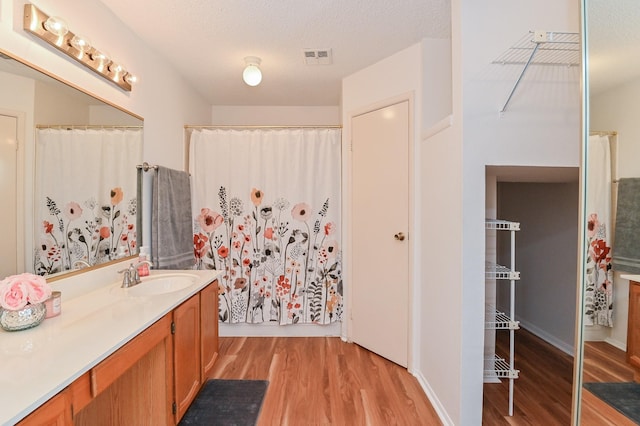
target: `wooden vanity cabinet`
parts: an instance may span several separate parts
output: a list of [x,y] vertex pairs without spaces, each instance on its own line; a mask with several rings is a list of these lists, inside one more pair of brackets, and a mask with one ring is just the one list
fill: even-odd
[[630,281],[629,288],[629,299],[628,322],[627,345],[627,362],[634,367],[634,381],[640,381],[640,282]]
[[72,411],[69,392],[66,388],[53,397],[24,419],[17,424],[17,426],[64,426],[72,424]]
[[218,282],[216,280],[177,307],[86,373],[19,422],[20,426],[65,425],[132,424],[174,425],[178,423],[198,393],[217,357],[218,349]]
[[203,384],[206,382],[207,378],[213,367],[218,355],[219,340],[218,339],[218,282],[216,279],[212,284],[203,289],[200,294],[201,335],[201,380]]
[[176,414],[176,423],[178,423],[197,395],[213,366],[218,354],[218,281],[217,279],[194,296],[182,304],[173,311],[174,331],[174,356],[173,361],[174,367]]
[[180,420],[197,394],[202,384],[201,378],[200,307],[200,295],[195,295],[175,309],[173,313],[174,329],[174,348],[173,359],[175,386],[176,422]]

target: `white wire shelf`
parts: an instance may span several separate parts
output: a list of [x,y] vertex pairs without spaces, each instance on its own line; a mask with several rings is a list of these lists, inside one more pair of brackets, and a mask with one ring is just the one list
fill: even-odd
[[520,272],[511,270],[511,269],[501,265],[495,264],[491,262],[485,261],[485,278],[488,279],[511,280],[520,280]]
[[[581,63],[580,37],[580,33],[558,32],[544,32],[530,31],[515,43],[501,55],[492,62],[495,64],[537,65],[566,66],[577,66]],[[531,56],[536,48],[535,57]],[[536,39],[536,35],[542,36],[540,39]]]
[[520,231],[520,222],[515,222],[503,220],[491,219],[486,219],[485,224],[486,222],[486,229],[494,230]]
[[488,306],[485,315],[485,328],[488,329],[515,330],[519,329],[519,321],[513,320],[506,314],[496,309],[492,306]]
[[485,363],[484,378],[487,379],[517,379],[519,376],[519,370],[515,369],[511,369],[510,364],[504,359],[497,356],[493,358],[485,359]]

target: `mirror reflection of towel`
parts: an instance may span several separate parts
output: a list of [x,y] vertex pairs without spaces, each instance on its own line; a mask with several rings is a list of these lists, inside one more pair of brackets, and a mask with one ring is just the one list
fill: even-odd
[[158,165],[153,182],[151,245],[152,260],[155,269],[192,269],[194,265],[193,242],[193,233],[191,209],[191,198],[190,177],[187,172],[166,168]]
[[612,251],[612,261],[614,270],[624,272],[635,274],[640,273],[640,178],[625,178],[619,180],[618,189],[618,195],[615,228],[615,244]]

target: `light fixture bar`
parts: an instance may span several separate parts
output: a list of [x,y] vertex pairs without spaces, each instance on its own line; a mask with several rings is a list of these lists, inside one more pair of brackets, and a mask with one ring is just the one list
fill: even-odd
[[24,5],[24,16],[23,29],[36,36],[65,54],[69,56],[112,83],[126,91],[131,91],[132,85],[129,83],[136,78],[129,73],[120,65],[108,58],[104,60],[99,58],[103,57],[101,51],[90,45],[85,52],[73,46],[71,42],[75,35],[73,32],[69,31],[64,35],[58,36],[46,30],[44,24],[50,17],[32,4],[28,3]]

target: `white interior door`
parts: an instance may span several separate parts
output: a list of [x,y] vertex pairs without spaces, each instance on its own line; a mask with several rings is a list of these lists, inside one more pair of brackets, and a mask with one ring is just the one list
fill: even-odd
[[409,101],[404,101],[351,118],[352,152],[352,262],[351,337],[352,341],[406,368],[408,362],[409,290],[409,246],[408,242],[409,208]]
[[0,235],[2,235],[2,244],[0,244],[0,279],[17,273],[17,152],[17,117],[8,116],[0,114],[0,194],[3,194],[3,199],[0,203]]

